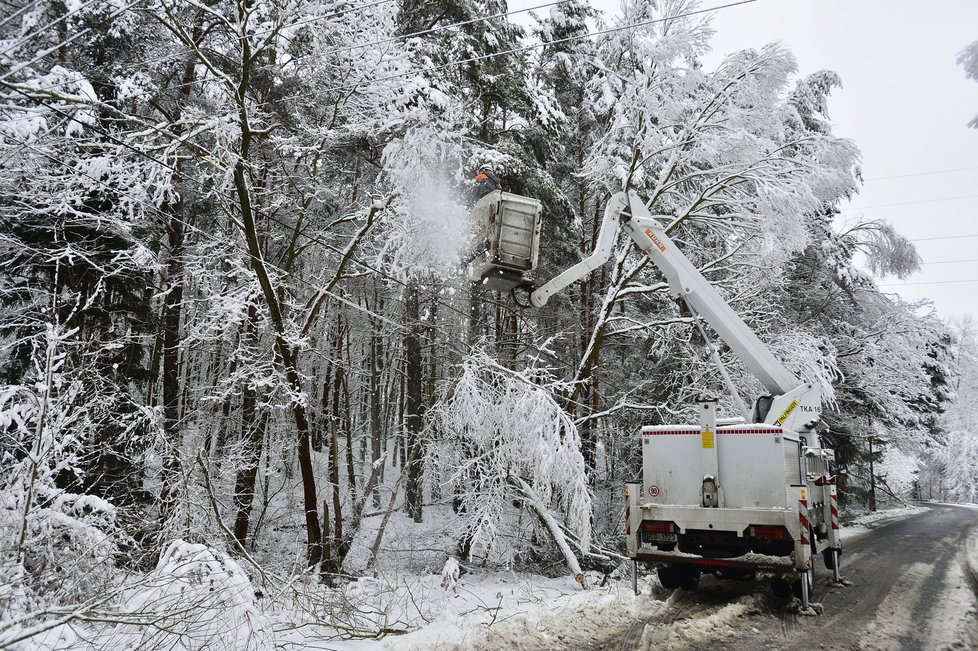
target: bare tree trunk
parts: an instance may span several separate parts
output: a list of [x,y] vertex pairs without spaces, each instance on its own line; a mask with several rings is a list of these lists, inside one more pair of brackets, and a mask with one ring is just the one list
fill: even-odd
[[[283,306],[266,268],[260,245],[248,175],[251,164],[250,150],[253,138],[246,96],[250,86],[251,68],[254,63],[249,36],[241,34],[241,75],[235,94],[238,112],[240,134],[239,155],[233,169],[233,179],[242,219],[242,226],[248,249],[250,265],[260,285],[274,331],[275,348],[291,395],[302,395],[302,381],[298,366],[297,352],[289,342],[285,321]],[[305,404],[298,400],[293,400],[290,406],[297,431],[297,454],[302,484],[307,536],[307,561],[310,567],[319,565],[322,555],[322,542],[318,511],[318,501],[310,445],[310,428]],[[250,17],[246,5],[238,4],[239,22],[246,26]]]
[[410,459],[406,487],[406,504],[408,512],[415,522],[422,522],[423,482],[423,444],[421,440],[423,372],[419,331],[421,327],[419,316],[419,292],[416,280],[412,279],[407,285],[406,310],[407,333],[404,339],[406,368],[405,441]]
[[[380,370],[379,349],[381,345],[380,338],[374,325],[375,331],[371,334],[369,355],[370,373],[369,395],[370,415],[371,458],[372,464],[377,464],[382,454],[382,448],[380,418],[380,398],[379,394]],[[375,509],[380,507],[380,492],[375,488],[372,493],[372,503]],[[382,465],[380,480],[383,480]]]
[[[181,194],[177,199],[164,206],[163,211],[167,216],[166,228],[168,251],[166,270],[167,278],[167,290],[163,306],[162,372],[161,400],[163,409],[163,429],[166,440],[170,447],[164,465],[160,518],[163,522],[171,514],[175,504],[176,480],[181,442],[180,413],[180,347],[184,284],[185,205]],[[181,118],[185,107],[189,99],[196,74],[196,57],[189,57],[184,67],[176,107],[168,117],[173,125],[173,136],[178,139],[183,135],[184,127]],[[198,44],[203,36],[203,12],[197,12],[190,36]],[[182,182],[184,158],[179,156],[174,162],[172,180],[173,186],[179,188]]]
[[[348,485],[352,495],[356,493],[357,475],[354,461],[353,422],[352,417],[353,411],[351,406],[348,375],[344,372],[342,383],[342,395],[343,401],[342,412],[342,421],[346,439],[346,451],[345,458],[347,466],[348,480]],[[344,361],[348,364],[353,364],[349,350],[350,342],[348,326],[345,330],[345,339],[346,356]]]
[[[234,495],[236,514],[233,533],[241,545],[245,545],[249,527],[251,510],[254,500],[258,470],[261,459],[269,414],[267,410],[262,410],[261,414],[256,413],[257,394],[253,388],[247,386],[243,389],[242,404],[242,425],[243,463],[236,473]],[[251,345],[255,344],[258,315],[257,305],[250,303],[248,311],[248,320],[245,339]]]
[[167,275],[168,289],[164,303],[163,314],[162,388],[163,428],[168,447],[163,476],[162,500],[160,514],[164,522],[174,510],[176,498],[176,489],[181,439],[179,421],[180,380],[179,351],[184,279],[183,270],[184,227],[182,219],[182,201],[178,201],[168,209],[173,216],[170,220],[167,229],[169,252],[167,264]]
[[397,364],[398,372],[398,386],[399,388],[397,397],[398,411],[398,425],[397,434],[395,442],[396,451],[402,467],[406,464],[407,456],[406,433],[406,389],[407,366],[405,359],[400,359]]

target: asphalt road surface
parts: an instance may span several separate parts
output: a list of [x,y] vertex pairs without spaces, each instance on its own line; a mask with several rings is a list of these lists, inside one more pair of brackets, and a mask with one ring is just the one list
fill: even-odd
[[849,541],[843,536],[842,576],[852,584],[844,587],[828,585],[832,575],[817,558],[814,602],[821,604],[822,614],[814,616],[799,615],[797,606],[774,598],[767,583],[722,581],[706,575],[695,592],[676,591],[653,617],[632,627],[625,635],[600,646],[605,651],[677,649],[739,651],[755,651],[759,649],[932,650],[978,649],[978,547],[973,537],[978,535],[978,510],[955,506],[931,505],[923,512],[904,519],[873,524],[869,533]]

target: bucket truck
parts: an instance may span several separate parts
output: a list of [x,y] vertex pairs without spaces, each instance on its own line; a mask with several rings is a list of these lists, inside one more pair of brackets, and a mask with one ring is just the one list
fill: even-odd
[[[660,581],[666,588],[694,588],[705,571],[726,578],[771,577],[776,592],[788,597],[793,589],[808,609],[814,573],[813,558],[820,552],[838,582],[841,545],[835,478],[829,470],[834,451],[821,447],[818,431],[823,398],[818,387],[795,376],[767,348],[672,241],[635,192],[621,192],[608,201],[594,253],[528,294],[529,305],[542,308],[553,294],[597,269],[611,257],[619,231],[623,230],[666,277],[672,294],[686,303],[694,315],[703,318],[758,379],[769,394],[758,398],[751,413],[736,419],[718,419],[715,400],[698,403],[699,423],[642,427],[643,481],[626,484],[626,550],[633,563],[633,586],[637,588],[636,563],[643,562],[656,567]],[[739,402],[738,393],[721,365],[720,370],[729,390]]]

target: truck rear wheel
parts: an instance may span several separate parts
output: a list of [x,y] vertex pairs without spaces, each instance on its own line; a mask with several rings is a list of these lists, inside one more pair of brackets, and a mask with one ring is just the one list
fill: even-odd
[[657,569],[657,575],[662,586],[667,589],[674,590],[678,588],[682,588],[688,590],[694,590],[697,588],[701,573],[694,568],[682,566],[670,566]]
[[[822,551],[823,561],[826,569],[831,570],[833,569],[833,548],[828,548]],[[837,549],[839,559],[841,563],[842,549]]]
[[803,582],[807,582],[808,586],[808,596],[809,602],[813,601],[815,596],[814,591],[813,571],[808,571],[801,575],[799,580],[792,583],[791,588],[794,595],[797,599],[802,599]]
[[664,588],[671,590],[679,588],[681,583],[679,571],[680,568],[671,566],[669,567],[662,567],[657,570],[657,574],[659,581]]
[[701,573],[697,570],[687,567],[681,568],[682,572],[680,574],[680,587],[691,591],[696,589],[698,585]]
[[773,594],[779,599],[789,599],[793,593],[791,584],[782,578],[776,578],[771,581],[771,586]]
[[813,582],[811,572],[804,572],[797,580],[789,581],[784,578],[776,578],[771,581],[772,592],[778,599],[789,599],[793,596],[802,599],[802,581],[808,581],[809,597],[810,602],[814,597]]

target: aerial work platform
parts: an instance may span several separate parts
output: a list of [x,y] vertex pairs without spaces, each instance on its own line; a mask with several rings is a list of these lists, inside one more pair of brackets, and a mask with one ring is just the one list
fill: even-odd
[[476,251],[468,266],[468,275],[471,281],[481,283],[487,288],[499,291],[507,291],[530,282],[528,275],[537,266],[542,221],[542,206],[539,200],[501,191],[493,191],[477,201],[472,211],[475,232],[473,247]]

